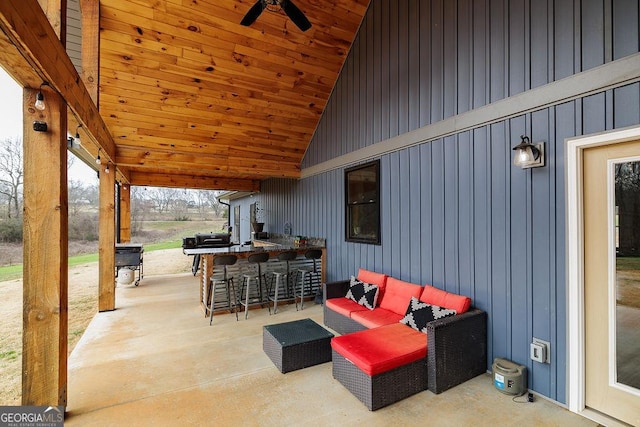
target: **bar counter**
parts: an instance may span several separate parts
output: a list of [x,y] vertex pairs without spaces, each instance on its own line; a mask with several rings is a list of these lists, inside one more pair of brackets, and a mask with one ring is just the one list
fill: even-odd
[[[312,266],[314,261],[306,259],[304,255],[307,250],[314,249],[322,249],[322,257],[319,261],[320,277],[319,282],[313,284],[313,293],[320,284],[325,282],[325,265],[326,251],[324,239],[310,239],[308,245],[296,245],[286,240],[274,241],[255,241],[250,245],[235,245],[227,247],[182,249],[185,255],[200,255],[200,272],[199,301],[205,316],[209,316],[207,289],[212,278],[221,279],[223,275],[223,268],[215,268],[214,263],[215,257],[223,255],[235,255],[239,258],[235,265],[227,267],[227,273],[229,277],[233,277],[236,293],[240,294],[243,274],[255,274],[256,269],[255,265],[249,264],[246,260],[251,254],[267,252],[270,257],[269,261],[262,265],[262,272],[266,274],[268,283],[270,283],[273,272],[286,270],[286,263],[278,261],[278,254],[292,250],[298,254],[297,259],[290,262],[290,271],[295,272],[298,268]],[[216,306],[213,311],[222,307]]]

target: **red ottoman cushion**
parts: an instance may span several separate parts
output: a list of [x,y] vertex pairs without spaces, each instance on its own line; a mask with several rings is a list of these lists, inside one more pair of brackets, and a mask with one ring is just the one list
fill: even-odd
[[416,361],[427,356],[427,337],[422,333],[418,332],[407,326],[399,323],[389,325],[332,338],[331,347],[369,376],[373,376]]

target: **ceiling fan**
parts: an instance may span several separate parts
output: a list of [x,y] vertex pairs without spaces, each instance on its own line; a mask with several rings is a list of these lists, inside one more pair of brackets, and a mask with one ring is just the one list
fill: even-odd
[[242,20],[240,25],[249,26],[255,22],[255,21],[265,9],[273,11],[283,10],[293,23],[301,29],[299,30],[306,31],[311,27],[311,24],[302,11],[290,0],[258,0],[249,10]]

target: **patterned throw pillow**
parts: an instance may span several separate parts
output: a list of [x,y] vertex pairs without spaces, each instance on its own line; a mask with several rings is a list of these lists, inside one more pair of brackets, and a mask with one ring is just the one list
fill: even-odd
[[427,333],[427,329],[426,327],[429,322],[442,318],[455,315],[457,314],[456,310],[448,309],[422,302],[418,298],[412,297],[407,309],[405,316],[399,321],[420,332]]
[[351,275],[350,287],[346,295],[346,297],[367,308],[373,310],[376,306],[379,290],[378,286],[369,284],[361,281],[352,276]]

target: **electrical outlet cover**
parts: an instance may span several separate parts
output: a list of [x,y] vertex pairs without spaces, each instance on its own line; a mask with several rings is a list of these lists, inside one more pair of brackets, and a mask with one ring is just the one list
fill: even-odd
[[540,345],[540,346],[544,347],[542,360],[541,359],[540,363],[545,363],[549,364],[551,361],[551,347],[549,342],[537,338],[533,338],[531,346],[531,356],[532,360],[537,360],[533,358],[533,348],[534,344]]
[[540,363],[545,363],[546,355],[545,349],[544,345],[535,342],[530,344],[530,358],[534,361],[536,361]]

